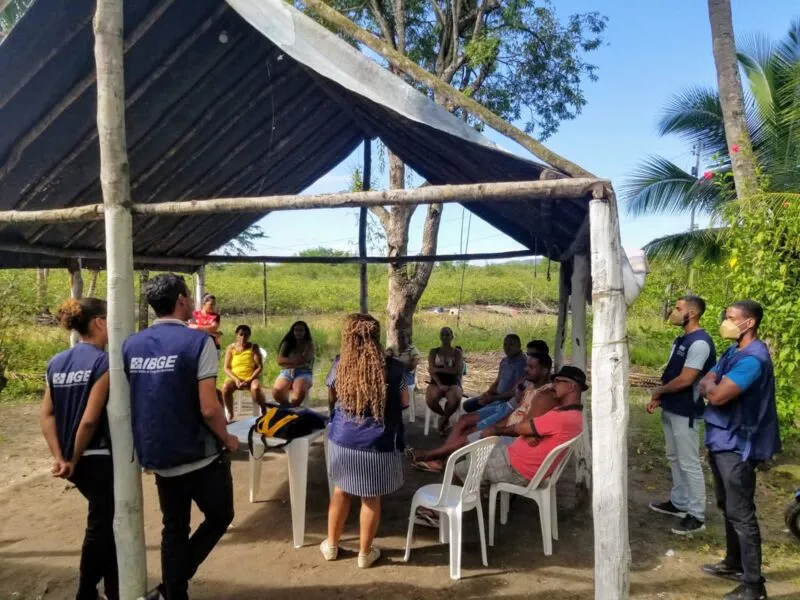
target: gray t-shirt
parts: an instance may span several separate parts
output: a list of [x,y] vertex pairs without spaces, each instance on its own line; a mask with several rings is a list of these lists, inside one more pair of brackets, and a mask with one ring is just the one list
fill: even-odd
[[[689,347],[686,352],[686,357],[684,363],[684,367],[702,371],[709,356],[711,351],[709,344],[704,340],[695,340]],[[703,376],[699,373],[693,385],[693,392],[694,400],[698,401],[700,397],[699,384]],[[670,356],[670,360],[675,349],[674,344]]]

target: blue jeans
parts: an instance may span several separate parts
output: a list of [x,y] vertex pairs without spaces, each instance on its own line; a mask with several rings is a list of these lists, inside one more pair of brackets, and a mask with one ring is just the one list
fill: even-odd
[[482,407],[477,411],[478,421],[475,428],[479,431],[496,424],[510,415],[515,409],[510,406],[508,402],[497,402]]
[[467,413],[471,413],[480,410],[484,406],[479,402],[478,397],[474,397],[466,400],[462,403],[461,408],[463,412]]
[[671,491],[670,500],[674,506],[701,521],[705,521],[706,490],[704,480],[704,476],[700,459],[700,446],[698,430],[695,426],[689,427],[689,417],[680,416],[662,409],[662,422],[665,436],[666,448],[666,454],[671,466],[673,487]]

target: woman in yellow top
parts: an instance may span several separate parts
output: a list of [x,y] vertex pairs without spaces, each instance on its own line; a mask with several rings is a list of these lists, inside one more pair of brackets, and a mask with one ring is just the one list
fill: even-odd
[[259,378],[263,370],[262,356],[257,344],[250,342],[251,330],[248,325],[239,325],[235,331],[235,342],[229,345],[226,351],[224,365],[224,371],[227,376],[222,387],[222,393],[229,421],[233,419],[233,395],[236,390],[249,390],[253,399],[263,410],[266,404]]

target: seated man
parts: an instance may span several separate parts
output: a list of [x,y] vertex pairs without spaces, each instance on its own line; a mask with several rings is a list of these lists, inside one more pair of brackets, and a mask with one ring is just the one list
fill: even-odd
[[[552,378],[552,387],[557,404],[555,408],[542,416],[530,418],[514,425],[489,427],[480,432],[483,438],[498,435],[513,438],[496,446],[491,453],[483,475],[483,480],[492,483],[509,483],[527,487],[546,458],[553,449],[581,434],[583,425],[581,394],[588,389],[584,372],[576,367],[564,366]],[[460,461],[455,468],[456,475],[463,480],[467,473],[468,465],[465,461]],[[550,471],[555,468],[555,462]]]
[[251,330],[248,325],[239,325],[235,331],[235,341],[227,347],[224,362],[224,371],[227,376],[222,387],[222,394],[229,422],[233,419],[233,395],[236,390],[248,390],[254,402],[264,409],[266,404],[260,382],[260,377],[263,371],[263,364],[262,357],[259,347],[254,343],[250,342]]
[[526,360],[521,348],[521,339],[515,334],[510,334],[504,337],[503,348],[506,356],[501,360],[497,377],[488,390],[479,396],[471,398],[463,402],[462,410],[467,413],[472,413],[485,406],[496,403],[505,403],[514,398],[516,384],[522,380],[524,376]]
[[477,439],[478,432],[500,421],[507,427],[522,420],[540,416],[550,410],[555,404],[555,399],[549,391],[550,386],[544,386],[549,380],[552,362],[549,356],[534,356],[527,357],[525,373],[525,385],[519,388],[515,399],[508,401],[514,405],[500,419],[496,419],[497,409],[505,407],[498,405],[487,406],[476,412],[464,415],[457,422],[444,444],[438,448],[428,451],[408,449],[406,455],[415,467],[423,471],[440,472],[444,467],[444,461],[452,453],[468,443]]
[[526,346],[526,352],[528,356],[535,354],[544,354],[549,355],[549,348],[547,343],[544,340],[536,339],[528,342]]

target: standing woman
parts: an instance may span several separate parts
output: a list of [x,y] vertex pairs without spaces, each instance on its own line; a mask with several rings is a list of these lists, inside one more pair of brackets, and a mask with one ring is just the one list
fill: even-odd
[[402,410],[409,403],[403,364],[391,358],[386,358],[380,344],[380,324],[370,315],[355,314],[347,317],[344,324],[340,357],[334,379],[337,406],[329,430],[329,476],[335,486],[330,502],[328,518],[328,536],[319,547],[326,561],[336,560],[338,553],[338,544],[350,510],[352,496],[361,498],[358,568],[368,568],[381,556],[380,550],[372,545],[380,522],[381,497],[399,490],[403,483],[403,469],[402,452],[404,448]]
[[[431,350],[428,359],[428,364],[430,380],[426,393],[426,402],[431,411],[440,415],[439,432],[443,437],[448,433],[450,417],[459,409],[463,394],[461,386],[461,378],[463,374],[463,356],[460,348],[452,346],[453,332],[449,327],[443,327],[440,331],[440,346]],[[445,402],[444,407],[439,404],[443,398]]]
[[[113,472],[106,408],[109,387],[108,356],[104,349],[108,341],[106,318],[107,312],[106,302],[95,297],[80,300],[68,300],[59,307],[56,317],[63,328],[79,333],[80,342],[73,347],[53,357],[47,367],[47,385],[40,413],[41,428],[54,460],[51,472],[56,477],[67,479],[74,484],[89,503],[87,525],[81,553],[78,600],[119,599],[116,552],[112,526],[114,513]],[[98,594],[97,585],[104,580],[105,596]]]
[[280,343],[277,358],[277,364],[282,368],[273,388],[273,399],[280,404],[297,407],[304,401],[313,382],[312,375],[315,356],[315,349],[308,325],[303,321],[296,321],[291,327]]
[[220,327],[221,315],[217,310],[216,299],[214,295],[210,294],[205,294],[202,298],[200,310],[194,310],[192,314],[192,319],[189,325],[190,328],[204,331],[212,337],[218,350],[221,348],[220,341],[222,333]]

